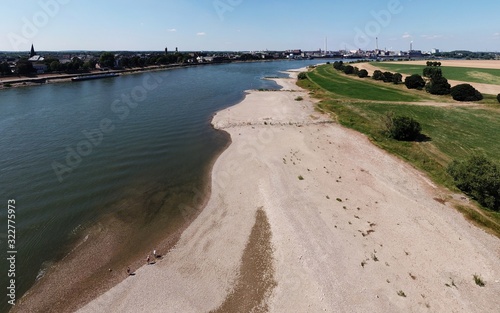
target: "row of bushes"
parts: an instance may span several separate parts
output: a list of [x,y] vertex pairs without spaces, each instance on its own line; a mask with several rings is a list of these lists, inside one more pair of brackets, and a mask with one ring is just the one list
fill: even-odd
[[[430,81],[426,83],[422,77],[418,74],[414,74],[405,78],[405,84],[408,89],[415,89],[422,90],[425,86],[425,90],[430,93],[436,95],[445,95],[450,94],[454,100],[459,101],[479,101],[483,99],[483,95],[477,90],[469,84],[460,84],[453,87],[448,83],[447,79],[439,74],[431,75]],[[500,103],[500,95],[496,97],[498,98]]]
[[[334,61],[333,67],[338,70],[343,72],[348,75],[352,74],[356,75],[361,78],[364,78],[369,76],[368,70],[358,68],[349,64],[345,65],[342,61]],[[399,73],[383,72],[379,70],[376,70],[373,75],[372,78],[376,80],[380,80],[386,82],[391,82],[397,84],[402,83],[402,75]]]
[[333,65],[333,67],[337,70],[341,71],[348,75],[354,74],[361,78],[367,77],[368,73],[365,69],[361,69],[361,70],[357,67],[350,64],[345,65],[342,61],[335,61]]
[[391,82],[395,84],[398,84],[402,82],[402,75],[399,73],[394,73],[386,71],[387,72],[383,72],[379,70],[375,70],[373,74],[372,78],[376,80],[380,80],[384,82]]
[[[446,78],[442,76],[441,66],[441,62],[434,62],[428,61],[427,66],[423,71],[423,75],[429,79],[427,83],[422,76],[415,74],[406,77],[404,83],[407,88],[420,90],[424,89],[431,94],[438,95],[444,95],[451,94],[452,98],[457,101],[479,101],[483,99],[483,95],[472,86],[469,84],[462,84],[452,87],[448,82]],[[402,83],[402,75],[399,73],[383,72],[379,70],[375,70],[372,77],[373,79],[396,84]],[[346,74],[354,74],[361,78],[368,77],[368,73],[365,69],[360,70],[350,64],[346,65],[341,61],[337,61],[332,65],[336,69],[342,71]],[[498,94],[497,99],[500,104],[500,94]]]

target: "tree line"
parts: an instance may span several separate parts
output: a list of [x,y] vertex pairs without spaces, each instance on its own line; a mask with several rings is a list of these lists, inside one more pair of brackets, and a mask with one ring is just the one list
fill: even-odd
[[[190,58],[189,54],[176,52],[167,54],[161,53],[155,53],[144,56],[135,55],[131,56],[122,56],[118,58],[112,52],[104,52],[97,57],[93,57],[84,61],[76,56],[65,62],[61,62],[59,59],[52,57],[45,58],[41,63],[47,66],[45,72],[50,73],[65,73],[69,74],[78,73],[86,73],[96,68],[96,64],[99,64],[101,68],[107,68],[111,69],[118,68],[125,68],[144,67],[156,65],[165,65],[179,63],[184,63]],[[15,73],[22,75],[30,75],[37,71],[27,57],[25,57],[18,60],[15,67]],[[14,74],[8,62],[4,62],[0,64],[0,75],[6,76]]]

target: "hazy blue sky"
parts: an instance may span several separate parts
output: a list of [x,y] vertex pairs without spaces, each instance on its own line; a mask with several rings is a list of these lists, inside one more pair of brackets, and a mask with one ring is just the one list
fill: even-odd
[[377,36],[380,49],[408,50],[412,40],[414,49],[425,50],[436,48],[446,51],[461,49],[476,51],[500,51],[500,0],[459,1],[443,0],[438,1],[414,0],[346,0],[342,1],[298,0],[281,1],[277,0],[127,0],[0,0],[1,13],[0,24],[0,51],[28,50],[33,42],[37,50],[162,50],[167,46],[171,51],[177,47],[181,50],[280,50],[292,49],[315,50],[325,47],[325,37],[327,37],[329,51],[347,48],[375,49]]

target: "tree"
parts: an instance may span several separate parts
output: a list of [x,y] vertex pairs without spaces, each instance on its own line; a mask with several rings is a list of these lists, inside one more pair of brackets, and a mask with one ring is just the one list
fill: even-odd
[[10,65],[6,62],[4,62],[0,64],[0,74],[3,75],[10,75],[12,72],[10,68]]
[[300,72],[298,75],[298,79],[301,80],[307,79],[307,74],[304,72]]
[[17,62],[16,67],[17,73],[21,75],[28,75],[33,73],[36,71],[33,66],[31,62],[26,59],[21,59]]
[[146,60],[146,65],[153,65],[157,64],[157,62],[159,58],[159,56],[155,55],[150,55]]
[[343,67],[343,61],[336,61],[333,63],[333,67],[337,70],[341,70]]
[[348,74],[353,74],[354,72],[354,67],[351,65],[346,65],[343,69],[343,71],[344,73],[350,75]]
[[427,67],[432,67],[432,66],[436,67],[441,66],[441,62],[431,61],[427,61],[426,64]]
[[402,75],[400,73],[396,73],[393,75],[393,79],[392,81],[394,84],[398,84],[402,82]]
[[82,66],[83,66],[84,62],[80,59],[77,57],[73,57],[75,58],[72,58],[71,62],[67,64],[67,71],[70,72],[75,72],[79,71]]
[[50,71],[55,72],[59,71],[60,67],[60,63],[59,60],[55,60],[51,62],[49,66]]
[[368,71],[364,69],[360,69],[362,70],[359,70],[358,75],[358,77],[363,78],[367,77],[368,75]]
[[384,74],[379,70],[375,70],[372,77],[375,80],[384,80]]
[[498,94],[497,97],[496,97],[498,102],[500,103],[500,94]]
[[464,192],[476,200],[482,205],[492,210],[500,211],[500,167],[495,163],[483,156],[474,155],[463,161],[453,161],[448,167],[447,171],[454,180],[457,187]]
[[420,136],[421,127],[419,123],[411,117],[403,116],[395,116],[392,112],[387,114],[386,113],[385,122],[386,130],[389,137],[397,140],[404,141],[412,141],[416,139]]
[[435,76],[437,77],[432,77],[431,79],[425,86],[426,91],[432,94],[437,95],[445,95],[450,93],[451,85],[450,85],[445,77]]
[[435,67],[431,66],[433,67],[427,67],[423,69],[423,76],[426,77],[431,78],[435,78],[442,77],[442,72],[441,68]]
[[46,57],[43,62],[47,67],[46,72],[52,72],[57,70],[57,69],[55,70],[51,69],[51,64],[55,61],[59,62],[60,61],[56,58],[52,57]]
[[391,72],[386,71],[386,72],[383,73],[383,79],[381,79],[385,82],[392,82],[393,80],[393,76],[395,75]]
[[407,76],[405,80],[405,84],[408,89],[416,89],[420,90],[424,88],[425,84],[425,82],[421,76],[417,74],[414,74],[410,76]]
[[157,63],[160,64],[161,64],[163,65],[168,64],[169,58],[164,55],[162,56],[161,56],[157,59]]
[[109,52],[105,52],[100,56],[99,61],[99,63],[101,67],[113,68],[115,64],[115,55]]
[[130,58],[123,56],[120,60],[120,66],[125,67],[130,67]]
[[461,101],[479,101],[483,99],[483,97],[481,93],[472,86],[469,84],[460,84],[455,86],[450,89],[450,93],[454,100]]
[[86,61],[85,61],[83,66],[88,69],[94,69],[97,63],[97,60],[94,58],[92,58],[90,59]]

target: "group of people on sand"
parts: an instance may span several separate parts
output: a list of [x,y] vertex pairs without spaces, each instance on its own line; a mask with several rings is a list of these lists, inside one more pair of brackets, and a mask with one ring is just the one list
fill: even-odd
[[[160,258],[162,256],[158,254],[157,255],[157,251],[155,248],[152,253],[152,257],[151,259],[151,254],[148,254],[146,259],[146,263],[147,265],[154,264],[156,263],[156,259]],[[130,268],[131,267],[127,267],[126,271],[128,276],[133,275],[135,275],[135,272],[132,272]]]

